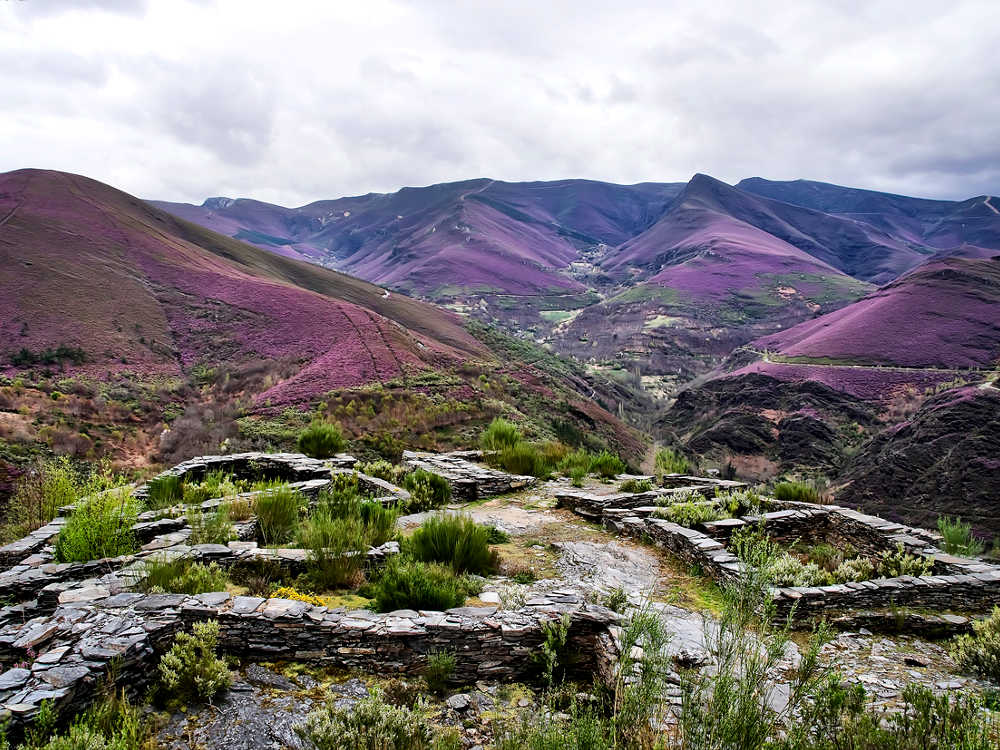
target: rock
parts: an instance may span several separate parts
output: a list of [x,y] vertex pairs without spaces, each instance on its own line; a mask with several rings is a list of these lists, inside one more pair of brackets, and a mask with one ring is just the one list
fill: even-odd
[[471,700],[469,695],[464,693],[460,693],[451,696],[445,701],[446,705],[450,708],[457,711],[465,711],[471,706]]
[[31,675],[30,670],[19,668],[14,668],[0,674],[0,691],[5,690],[10,690],[19,687],[25,683]]
[[289,679],[270,670],[258,664],[251,664],[244,671],[244,675],[248,682],[252,684],[282,690],[293,690],[296,686]]
[[501,600],[500,595],[496,592],[489,591],[485,591],[479,595],[479,599],[484,602],[492,604],[499,604]]

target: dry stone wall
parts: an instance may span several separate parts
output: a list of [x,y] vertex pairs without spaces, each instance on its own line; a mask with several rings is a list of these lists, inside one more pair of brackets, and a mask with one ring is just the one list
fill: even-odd
[[[654,516],[657,507],[647,505],[649,492],[623,499],[618,495],[601,497],[583,492],[565,492],[557,495],[560,504],[583,516],[600,520],[608,528],[666,549],[689,566],[697,566],[717,580],[726,581],[739,577],[745,565],[725,546],[736,529],[763,523],[769,537],[788,543],[798,540],[829,542],[843,548],[848,543],[864,554],[873,554],[902,545],[907,552],[934,560],[933,575],[886,578],[816,587],[778,587],[771,590],[778,618],[791,616],[802,623],[852,610],[871,611],[888,607],[932,608],[940,611],[979,612],[992,608],[1000,599],[1000,567],[979,561],[945,554],[935,546],[941,536],[929,531],[909,527],[838,506],[765,500],[765,505],[776,509],[756,516],[708,522],[691,529]],[[943,627],[958,623],[964,628],[967,618],[960,617],[954,623],[945,620]],[[915,625],[918,630],[926,625],[923,620]],[[643,504],[629,508],[632,502]]]

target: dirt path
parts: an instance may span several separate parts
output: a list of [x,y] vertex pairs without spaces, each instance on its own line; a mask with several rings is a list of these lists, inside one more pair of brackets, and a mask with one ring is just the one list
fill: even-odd
[[991,196],[987,196],[984,200],[984,204],[995,214],[1000,215],[1000,211],[996,207],[992,205],[991,200]]

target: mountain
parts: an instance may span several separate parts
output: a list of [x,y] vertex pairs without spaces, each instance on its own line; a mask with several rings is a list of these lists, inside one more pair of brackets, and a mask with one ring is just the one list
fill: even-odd
[[1000,199],[982,196],[960,201],[931,200],[851,188],[807,180],[771,181],[760,178],[749,178],[742,181],[736,186],[743,191],[816,210],[862,221],[903,240],[941,250],[970,246],[964,251],[975,254],[975,248],[1000,248]]
[[585,287],[568,273],[570,263],[580,258],[580,248],[620,243],[652,223],[681,186],[666,184],[617,185],[581,180],[527,183],[510,183],[483,179],[417,188],[404,188],[393,194],[375,194],[315,202],[292,210],[255,201],[213,198],[198,206],[160,202],[152,203],[192,221],[286,255],[297,255],[375,282],[442,300],[469,292],[522,295],[569,294],[585,291]]
[[329,269],[257,248],[190,223],[104,184],[73,174],[21,169],[0,176],[0,368],[10,379],[0,380],[0,460],[9,445],[63,447],[77,455],[112,450],[120,457],[146,455],[155,439],[183,445],[187,454],[233,439],[249,446],[286,445],[316,407],[341,421],[350,435],[388,445],[432,446],[438,438],[463,443],[499,410],[522,418],[529,432],[543,438],[563,429],[636,457],[642,449],[636,435],[593,401],[620,395],[618,389],[585,377],[581,368],[528,364],[498,338],[488,346],[453,313]]

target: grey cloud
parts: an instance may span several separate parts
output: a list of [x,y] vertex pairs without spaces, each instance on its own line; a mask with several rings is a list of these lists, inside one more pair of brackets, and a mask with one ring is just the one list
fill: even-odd
[[930,0],[817,0],[703,4],[654,0],[470,2],[371,0],[363,6],[302,1],[285,8],[259,0],[219,0],[215,2],[83,0],[73,3],[27,0],[0,4],[0,78],[5,94],[5,117],[0,120],[0,170],[33,164],[87,173],[140,195],[200,202],[207,195],[247,196],[292,205],[323,198],[483,176],[512,180],[580,177],[625,182],[681,180],[700,170],[732,182],[748,176],[817,179],[920,195],[959,198],[1000,191],[1000,59],[1000,18],[989,1],[958,0],[945,6]]

